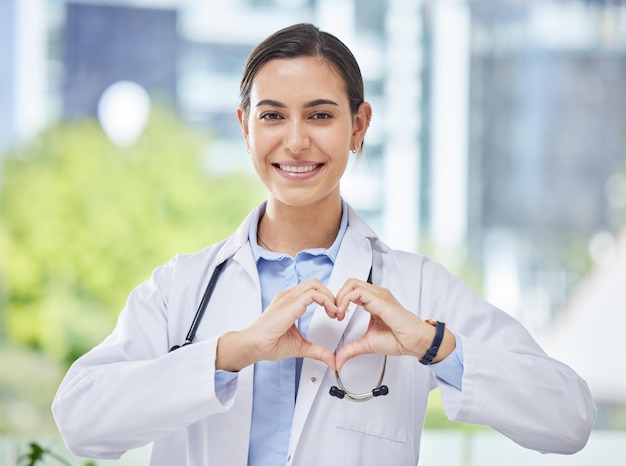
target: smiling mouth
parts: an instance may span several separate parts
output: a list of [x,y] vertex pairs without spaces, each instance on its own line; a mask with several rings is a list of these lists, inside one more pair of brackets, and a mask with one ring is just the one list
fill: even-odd
[[279,164],[274,165],[283,171],[291,173],[305,173],[313,171],[318,168],[324,164],[316,164],[296,166]]

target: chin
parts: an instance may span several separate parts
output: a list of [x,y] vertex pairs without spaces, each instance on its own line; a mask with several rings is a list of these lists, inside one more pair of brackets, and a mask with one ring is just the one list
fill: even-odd
[[298,208],[308,208],[320,205],[328,205],[335,202],[340,203],[341,199],[339,193],[331,192],[331,193],[315,195],[311,195],[311,193],[292,193],[281,195],[270,194],[270,199],[272,199],[276,202],[289,207]]

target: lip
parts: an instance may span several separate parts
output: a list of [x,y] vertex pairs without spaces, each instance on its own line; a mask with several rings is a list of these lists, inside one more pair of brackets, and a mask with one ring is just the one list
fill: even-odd
[[296,163],[292,162],[283,162],[273,163],[272,165],[279,175],[288,179],[295,180],[303,180],[308,179],[318,174],[324,165],[324,163],[305,161],[301,161]]

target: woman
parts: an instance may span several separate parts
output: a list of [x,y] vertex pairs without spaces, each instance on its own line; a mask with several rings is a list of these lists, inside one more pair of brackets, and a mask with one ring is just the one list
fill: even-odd
[[[587,386],[570,368],[547,356],[517,321],[478,298],[467,286],[427,257],[389,249],[340,197],[340,180],[351,152],[360,151],[373,111],[364,98],[361,74],[352,53],[336,38],[304,23],[276,32],[250,54],[243,75],[238,119],[256,172],[269,191],[267,201],[254,210],[232,237],[195,254],[176,257],[155,271],[151,279],[133,291],[112,335],[70,367],[52,406],[56,421],[69,447],[79,455],[97,458],[116,458],[126,451],[153,442],[151,465],[414,465],[418,462],[420,439],[429,390],[439,387],[449,419],[491,426],[523,446],[545,452],[572,453],[584,447],[595,419],[595,408]],[[206,308],[195,335],[187,333],[210,276],[215,276]],[[186,340],[194,340],[173,351],[167,349]]]

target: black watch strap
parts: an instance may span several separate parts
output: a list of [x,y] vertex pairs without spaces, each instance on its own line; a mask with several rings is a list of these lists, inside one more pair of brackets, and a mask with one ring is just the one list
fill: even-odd
[[419,360],[422,364],[426,365],[430,365],[437,354],[440,346],[443,339],[445,327],[445,323],[438,321],[427,320],[426,322],[432,325],[435,325],[436,333],[433,342],[431,346],[424,356]]

